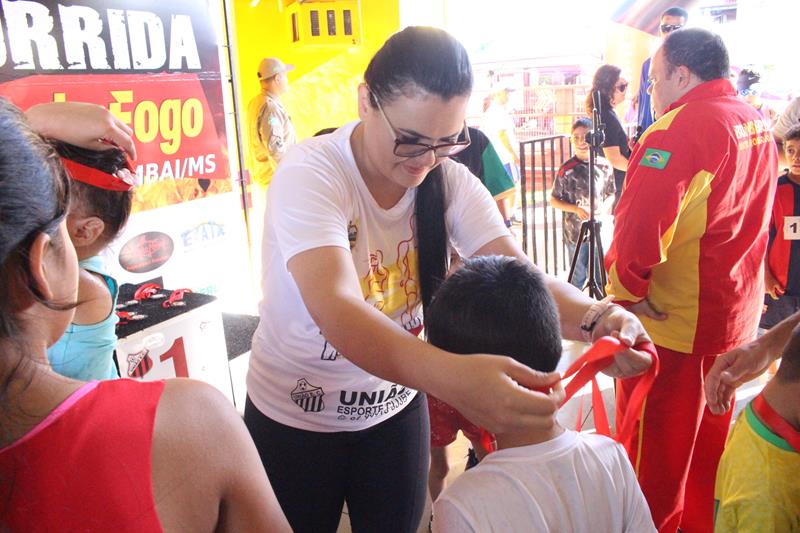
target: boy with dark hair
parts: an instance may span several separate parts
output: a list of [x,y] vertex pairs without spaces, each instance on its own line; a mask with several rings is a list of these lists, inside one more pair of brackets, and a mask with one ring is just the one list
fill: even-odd
[[733,429],[717,471],[715,495],[715,532],[750,531],[790,532],[800,530],[800,329],[795,328],[791,338],[784,350],[781,364],[775,376],[740,415]]
[[[496,434],[497,451],[490,454],[474,468],[461,475],[434,503],[433,532],[491,531],[550,531],[559,530],[590,531],[654,531],[652,519],[624,449],[608,437],[571,431],[557,426],[540,430],[521,429]],[[555,369],[562,354],[558,314],[554,302],[541,277],[530,265],[509,257],[489,256],[470,259],[439,287],[432,301],[426,321],[428,340],[437,347],[460,354],[487,353],[506,355],[538,371],[548,372]]]
[[800,309],[800,201],[796,200],[800,195],[800,126],[793,128],[786,134],[783,145],[784,153],[788,167],[778,180],[769,231],[769,243],[764,267],[766,312],[761,319],[760,328],[769,329]]
[[[582,290],[588,276],[589,256],[589,244],[586,240],[582,243],[577,242],[582,221],[589,220],[590,192],[589,164],[590,148],[585,136],[592,130],[592,121],[587,118],[578,118],[572,126],[570,141],[574,155],[560,166],[556,177],[550,200],[551,206],[564,212],[563,229],[563,237],[572,261],[577,252],[578,256],[571,283]],[[594,175],[595,185],[595,214],[601,222],[605,221],[609,230],[611,225],[610,211],[615,201],[616,187],[611,163],[604,158],[597,156]],[[598,256],[596,256],[597,272],[602,267]]]

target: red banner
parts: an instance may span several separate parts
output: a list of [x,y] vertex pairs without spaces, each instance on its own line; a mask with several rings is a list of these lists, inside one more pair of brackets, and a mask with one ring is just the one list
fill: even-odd
[[78,101],[96,103],[105,107],[133,129],[139,157],[136,163],[137,186],[135,190],[134,212],[174,204],[232,190],[221,87],[218,49],[207,3],[187,0],[155,3],[141,0],[75,2],[67,6],[45,1],[2,2],[4,35],[0,55],[0,93],[22,108],[47,101]]

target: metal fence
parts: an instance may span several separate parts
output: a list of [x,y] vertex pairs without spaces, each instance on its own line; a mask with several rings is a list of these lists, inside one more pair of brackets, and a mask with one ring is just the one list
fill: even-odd
[[553,135],[520,142],[520,157],[522,224],[522,248],[534,263],[548,273],[558,275],[569,270],[569,260],[568,253],[564,244],[562,231],[563,213],[550,206],[549,199],[558,170],[562,163],[572,156],[568,135]]

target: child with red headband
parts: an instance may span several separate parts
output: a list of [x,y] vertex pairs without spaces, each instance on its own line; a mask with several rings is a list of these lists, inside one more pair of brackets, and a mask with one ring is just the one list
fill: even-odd
[[[624,449],[608,437],[568,430],[557,425],[539,430],[522,429],[496,434],[497,451],[490,453],[474,468],[461,475],[435,502],[432,527],[434,532],[488,531],[656,531],[649,510]],[[489,353],[509,356],[535,370],[549,372],[554,371],[561,357],[561,341],[558,314],[555,304],[541,277],[530,265],[509,257],[490,256],[470,259],[443,283],[435,294],[426,317],[426,328],[429,342],[447,351],[464,354]]]
[[120,376],[112,354],[117,341],[115,327],[118,320],[115,310],[118,288],[117,282],[105,272],[99,253],[116,237],[126,223],[130,213],[134,181],[129,161],[124,151],[117,148],[101,151],[89,150],[61,142],[54,142],[54,146],[71,178],[69,212],[67,216],[67,230],[76,250],[80,267],[78,302],[73,320],[61,338],[48,349],[48,359],[56,372],[65,376],[81,380],[113,379]]

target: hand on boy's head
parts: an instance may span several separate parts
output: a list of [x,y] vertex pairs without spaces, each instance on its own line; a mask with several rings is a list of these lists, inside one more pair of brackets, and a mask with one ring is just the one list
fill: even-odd
[[26,116],[31,127],[44,137],[56,139],[81,147],[94,150],[107,150],[116,146],[127,152],[132,159],[136,159],[136,150],[132,135],[134,131],[106,109],[96,104],[73,102],[53,102],[33,106],[26,111]]
[[[556,372],[544,373],[535,371],[507,357],[481,354],[466,356],[460,355],[452,362],[458,362],[448,380],[449,390],[439,396],[473,423],[495,434],[526,428],[540,430],[552,428],[556,422],[555,415],[564,395],[559,383],[561,375]],[[546,394],[530,390],[551,387],[553,392]]]
[[[595,339],[608,335],[618,338],[625,345],[631,347],[643,342],[651,341],[640,321],[635,315],[620,306],[614,305],[602,316],[601,321],[594,327],[593,338]],[[616,355],[612,364],[602,371],[607,375],[620,378],[636,376],[646,371],[652,365],[652,358],[648,353],[629,349]]]

